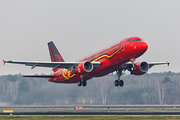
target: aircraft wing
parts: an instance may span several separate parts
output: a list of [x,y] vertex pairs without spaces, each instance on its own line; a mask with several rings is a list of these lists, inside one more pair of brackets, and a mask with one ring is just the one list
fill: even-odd
[[[6,63],[21,64],[27,66],[31,66],[31,70],[32,69],[36,67],[48,67],[53,69],[53,70],[57,68],[63,68],[70,69],[75,66],[81,63],[82,62],[43,62],[37,61],[39,62],[35,61],[4,61],[3,59],[4,64]],[[101,65],[101,62],[91,62],[94,66]]]
[[155,65],[160,65],[167,64],[169,67],[170,61],[165,61],[167,62],[148,62],[150,68],[154,66]]
[[[167,62],[146,62],[149,64],[149,68],[150,68],[156,65],[160,65],[167,64],[169,67],[170,61],[165,61]],[[132,68],[132,63],[130,62],[126,63],[122,66],[122,68],[120,69],[126,70],[130,70],[131,66]],[[136,63],[135,62],[135,64],[136,64]]]

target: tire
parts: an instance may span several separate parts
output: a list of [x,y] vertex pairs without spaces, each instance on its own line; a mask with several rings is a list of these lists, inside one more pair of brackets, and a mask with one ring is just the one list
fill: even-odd
[[83,80],[82,85],[85,87],[87,84],[86,80]]
[[132,67],[132,71],[136,71],[138,69],[136,67]]
[[78,80],[77,85],[80,86],[81,86],[82,82],[81,84],[81,80]]
[[119,85],[119,81],[117,80],[115,80],[114,85],[117,87]]
[[124,81],[122,80],[121,81],[120,79],[119,84],[121,87],[124,85]]

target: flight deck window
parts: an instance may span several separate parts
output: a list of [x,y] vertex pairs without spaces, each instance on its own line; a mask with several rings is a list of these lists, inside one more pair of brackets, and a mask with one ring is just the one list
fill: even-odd
[[137,40],[131,40],[129,43],[135,42]]
[[136,39],[136,41],[141,41],[141,39]]
[[133,39],[135,40],[130,40],[129,44],[130,43],[137,41],[143,41],[140,39]]

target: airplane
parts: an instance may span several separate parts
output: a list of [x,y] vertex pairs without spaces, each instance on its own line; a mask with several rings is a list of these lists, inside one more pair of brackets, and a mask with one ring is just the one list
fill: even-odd
[[89,80],[95,77],[101,77],[113,72],[116,71],[118,78],[118,79],[114,81],[114,84],[117,88],[117,86],[121,86],[121,88],[124,84],[124,81],[120,79],[122,72],[127,70],[133,75],[142,75],[148,72],[149,69],[155,65],[159,65],[166,64],[169,66],[170,62],[169,61],[163,62],[148,62],[144,61],[140,62],[135,62],[136,59],[145,53],[148,48],[147,44],[142,38],[138,37],[129,37],[115,43],[107,47],[87,56],[75,62],[65,62],[63,58],[52,41],[48,43],[49,52],[50,54],[51,62],[31,61],[7,61],[3,60],[4,65],[5,63],[22,64],[27,66],[31,66],[31,69],[34,69],[36,67],[47,67],[51,68],[55,72],[51,75],[25,75],[22,77],[27,77],[48,78],[49,83],[50,82],[61,83],[77,83],[78,86],[86,86],[87,82],[87,80]]

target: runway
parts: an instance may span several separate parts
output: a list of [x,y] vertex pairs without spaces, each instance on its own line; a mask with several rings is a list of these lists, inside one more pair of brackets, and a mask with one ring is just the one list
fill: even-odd
[[[46,116],[110,116],[112,115],[116,116],[120,115],[133,116],[180,116],[180,112],[16,112],[12,113],[12,115],[21,116],[43,116],[41,115]],[[9,113],[0,113],[1,116],[7,116],[5,115],[9,116],[11,114]]]
[[[48,105],[36,106],[26,105],[22,105],[20,106],[17,105],[13,106],[0,106],[0,115],[3,116],[9,116],[10,114],[18,116],[34,116],[38,115],[39,116],[43,115],[48,116],[108,116],[112,115],[119,116],[117,115],[136,116],[148,116],[146,115],[153,116],[180,116],[180,105],[81,105]],[[75,107],[80,108],[82,109],[75,109]]]

